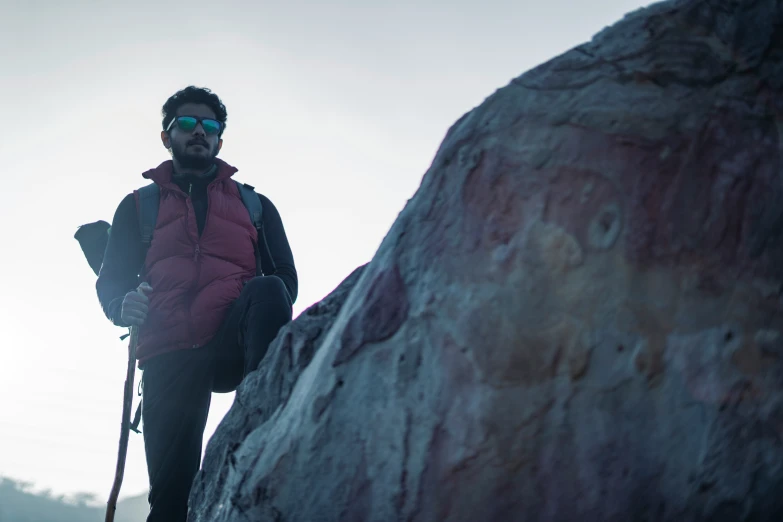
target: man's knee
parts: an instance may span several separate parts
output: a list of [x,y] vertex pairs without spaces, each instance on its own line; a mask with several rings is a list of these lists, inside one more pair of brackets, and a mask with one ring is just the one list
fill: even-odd
[[250,300],[256,302],[261,301],[290,308],[292,304],[287,288],[281,279],[275,276],[259,276],[248,281],[243,291],[249,293]]

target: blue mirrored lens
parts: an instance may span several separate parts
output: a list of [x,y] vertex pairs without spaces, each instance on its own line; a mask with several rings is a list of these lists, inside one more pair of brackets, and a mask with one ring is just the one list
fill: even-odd
[[221,124],[217,121],[212,119],[203,119],[202,122],[202,126],[206,134],[218,134],[221,128]]
[[185,131],[189,131],[194,129],[197,123],[196,118],[190,117],[179,117],[177,120],[177,124],[179,128]]

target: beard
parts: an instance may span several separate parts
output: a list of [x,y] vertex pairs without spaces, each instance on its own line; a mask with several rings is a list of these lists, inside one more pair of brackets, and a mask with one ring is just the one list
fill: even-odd
[[204,169],[208,168],[213,164],[218,152],[217,147],[213,150],[209,150],[208,154],[192,154],[187,152],[187,145],[182,146],[172,145],[171,152],[173,157],[181,167],[191,169]]

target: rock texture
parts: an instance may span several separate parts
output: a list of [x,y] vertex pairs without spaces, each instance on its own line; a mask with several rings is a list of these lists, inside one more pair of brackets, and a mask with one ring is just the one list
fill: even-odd
[[191,497],[190,521],[405,522],[446,521],[773,521],[783,514],[783,323],[780,312],[783,263],[783,4],[774,0],[667,1],[633,13],[592,40],[516,78],[458,121],[449,131],[420,188],[398,218],[371,263],[356,272],[331,295],[281,332],[266,359],[238,392],[236,403],[212,440]]

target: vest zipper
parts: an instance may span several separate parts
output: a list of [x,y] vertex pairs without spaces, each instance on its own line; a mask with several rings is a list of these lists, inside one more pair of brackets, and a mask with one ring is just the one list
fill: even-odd
[[[189,327],[191,334],[191,340],[192,348],[200,348],[196,342],[195,331],[195,327],[192,320],[191,309],[197,286],[200,279],[201,269],[200,255],[201,257],[200,241],[201,237],[207,229],[207,224],[209,220],[209,185],[207,189],[206,213],[204,227],[201,234],[197,232],[197,236],[193,259],[196,266],[196,273],[191,290],[191,295],[190,302],[188,306],[188,317]],[[189,209],[193,214],[195,219],[195,209],[192,203],[192,183],[189,183],[188,189]]]
[[[193,259],[196,265],[196,276],[193,281],[189,294],[189,301],[187,305],[187,315],[188,327],[191,339],[191,346],[194,350],[199,347],[196,341],[195,327],[193,323],[191,311],[194,301],[196,290],[200,276],[200,265],[199,261],[200,251],[200,237],[197,236]],[[195,220],[195,210],[192,203],[192,183],[189,183],[187,195],[188,201],[187,200],[188,215],[192,214]],[[197,223],[195,225],[197,228]]]
[[[206,230],[206,225],[209,215],[209,209],[208,200],[209,202],[208,189],[206,195],[207,200],[206,205],[206,211],[204,227],[200,234],[197,232],[196,245],[194,251],[194,262],[196,265],[196,275],[193,286],[193,293],[191,299],[191,305],[192,307],[193,298],[197,286],[200,279],[201,267],[200,257],[201,253],[200,244],[201,238]],[[195,335],[193,332],[193,348],[198,348],[199,346],[196,342]],[[191,331],[195,332],[195,327],[192,323],[192,318],[188,317],[191,322]],[[191,200],[191,207],[193,207],[194,216],[195,218],[195,209],[193,206]],[[192,183],[189,187],[189,192],[192,191]]]
[[194,349],[200,346],[196,343],[195,332],[195,326],[192,321],[190,311],[194,301],[195,293],[196,288],[200,279],[201,270],[200,253],[201,255],[200,244],[198,241],[194,251],[194,262],[196,265],[196,274],[191,292],[191,297],[188,316],[190,322],[191,334],[193,338],[192,342],[193,342],[192,346]]

